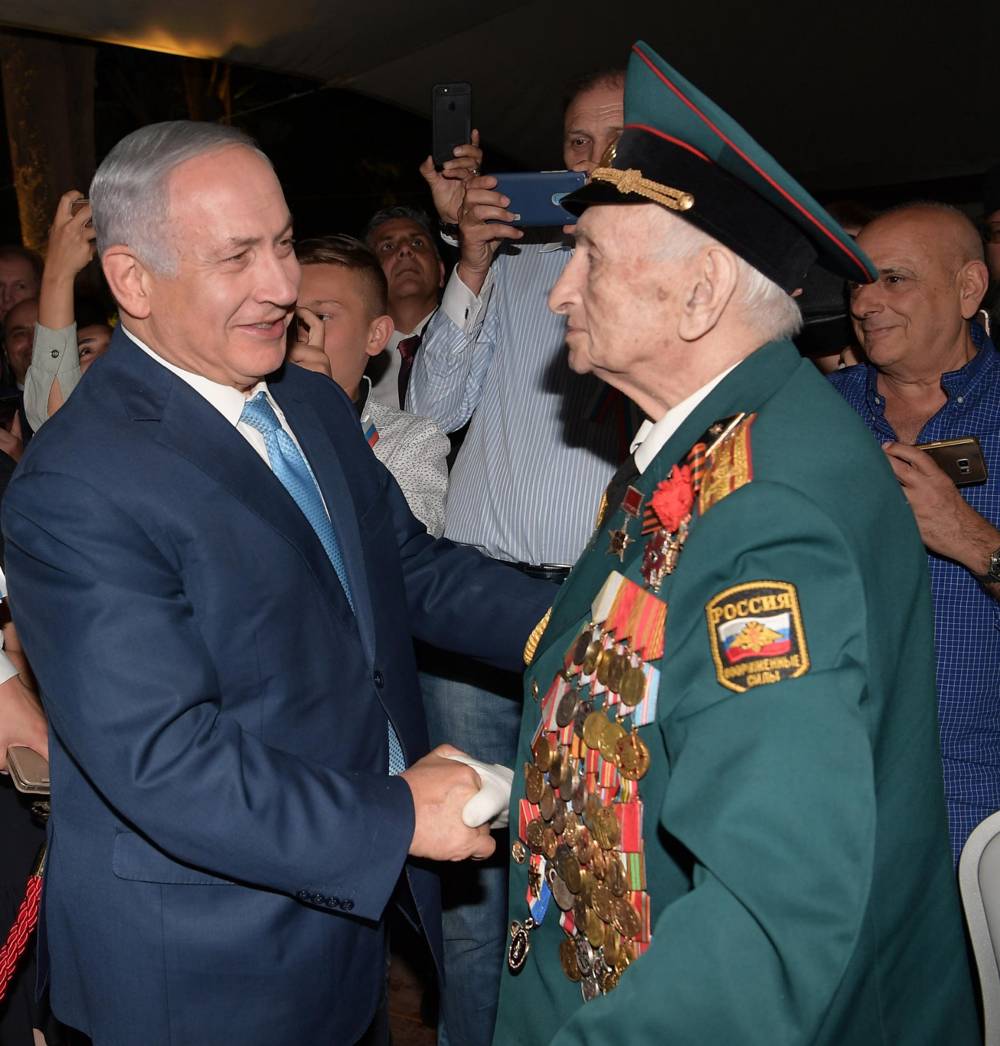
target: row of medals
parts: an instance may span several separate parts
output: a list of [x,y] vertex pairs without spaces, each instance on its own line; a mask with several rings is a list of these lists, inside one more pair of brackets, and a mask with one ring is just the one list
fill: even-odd
[[[642,930],[641,918],[628,899],[628,879],[620,858],[620,825],[611,806],[604,806],[597,795],[587,790],[583,759],[574,758],[569,747],[551,741],[542,733],[532,747],[533,762],[524,765],[526,799],[539,807],[541,816],[526,824],[526,842],[532,853],[544,855],[547,862],[546,879],[557,907],[574,912],[575,932],[560,943],[560,962],[566,977],[579,984],[585,1001],[612,990],[636,955],[633,941]],[[604,760],[614,764],[623,779],[638,780],[649,770],[650,752],[633,727],[631,733],[571,688],[563,695],[556,709],[556,723],[561,729],[571,724],[588,749],[599,751]],[[583,675],[594,676],[631,708],[638,704],[645,693],[645,675],[626,649],[605,648],[600,628],[590,626],[576,639],[570,661]],[[527,951],[527,932],[535,925],[531,919],[511,925],[512,941],[508,961],[514,971],[522,967]],[[514,843],[514,858],[522,863],[526,856],[520,843]],[[537,897],[542,884],[528,881],[532,894]]]

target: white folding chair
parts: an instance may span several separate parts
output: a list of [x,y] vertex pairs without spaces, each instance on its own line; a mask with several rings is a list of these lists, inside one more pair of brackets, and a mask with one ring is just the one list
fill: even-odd
[[968,928],[978,970],[983,1005],[986,1046],[1000,1046],[1000,811],[989,816],[976,827],[968,838],[962,851],[959,864],[959,884]]

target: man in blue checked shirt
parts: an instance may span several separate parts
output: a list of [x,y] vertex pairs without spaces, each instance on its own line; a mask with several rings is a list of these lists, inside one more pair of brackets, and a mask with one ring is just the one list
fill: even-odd
[[[937,681],[943,766],[953,854],[956,863],[971,829],[1000,807],[1000,604],[1000,386],[1000,354],[974,318],[989,283],[981,238],[967,216],[943,204],[921,203],[892,210],[865,226],[857,240],[879,269],[879,281],[851,289],[851,308],[856,333],[869,361],[830,375],[830,379],[880,441],[913,512],[928,553],[936,623]],[[987,482],[959,488],[918,445],[968,436],[978,437],[988,469]]]

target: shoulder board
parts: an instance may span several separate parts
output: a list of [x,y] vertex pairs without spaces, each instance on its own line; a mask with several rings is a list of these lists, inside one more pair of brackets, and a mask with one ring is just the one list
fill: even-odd
[[756,416],[755,412],[743,416],[707,449],[698,498],[699,515],[704,515],[710,508],[741,487],[753,480],[751,441],[751,428]]

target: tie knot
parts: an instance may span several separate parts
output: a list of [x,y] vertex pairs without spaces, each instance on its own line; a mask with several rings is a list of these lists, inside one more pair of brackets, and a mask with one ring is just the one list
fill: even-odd
[[249,425],[265,436],[280,429],[281,425],[265,393],[261,391],[245,403],[239,420]]

